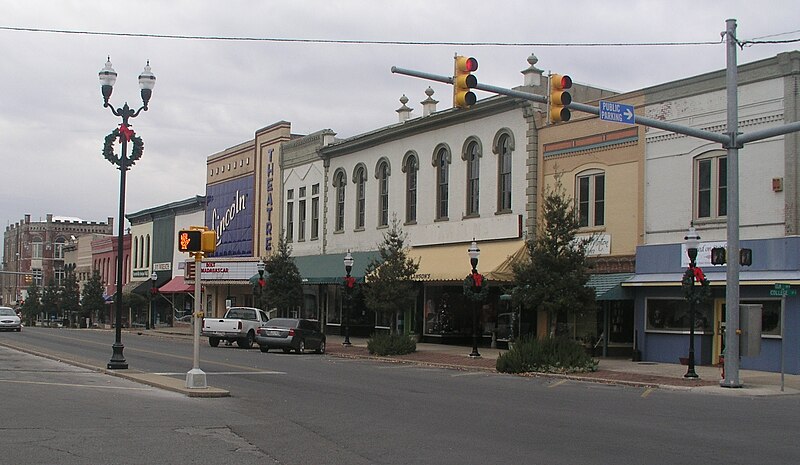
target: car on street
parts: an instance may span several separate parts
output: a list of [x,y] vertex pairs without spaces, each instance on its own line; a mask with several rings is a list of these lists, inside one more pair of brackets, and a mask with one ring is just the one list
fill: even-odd
[[285,354],[295,350],[298,354],[304,353],[306,349],[312,349],[319,354],[325,354],[326,336],[321,332],[319,322],[314,320],[291,318],[274,318],[258,329],[255,340],[261,351],[266,353],[271,349],[282,349]]
[[6,307],[0,307],[0,330],[9,331],[15,331],[20,332],[22,327],[20,318],[12,308]]

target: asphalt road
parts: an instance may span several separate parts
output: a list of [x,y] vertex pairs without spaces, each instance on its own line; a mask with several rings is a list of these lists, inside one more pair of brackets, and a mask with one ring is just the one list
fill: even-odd
[[[0,437],[0,450],[20,450],[19,455],[0,454],[0,464],[51,463],[102,463],[144,463],[222,463],[337,464],[484,464],[488,463],[607,464],[674,464],[678,463],[779,464],[800,463],[800,453],[794,442],[800,410],[800,396],[741,398],[455,370],[314,355],[295,355],[225,347],[211,348],[203,341],[200,362],[210,385],[232,391],[229,399],[191,399],[104,375],[45,361],[43,367],[19,371],[13,357],[31,357],[0,348],[0,398],[11,399],[0,420]],[[0,341],[102,367],[110,358],[114,333],[107,331],[25,328],[22,333],[0,333]],[[183,378],[192,365],[192,340],[124,333],[125,356],[131,369]],[[40,451],[40,445],[57,442],[44,448],[51,454],[64,454],[61,461]],[[17,377],[36,382],[19,383]]]

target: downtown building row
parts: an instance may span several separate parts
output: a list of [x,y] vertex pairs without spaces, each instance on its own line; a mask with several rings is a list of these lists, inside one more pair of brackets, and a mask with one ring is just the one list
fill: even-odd
[[[304,282],[305,302],[293,314],[320,320],[329,333],[339,333],[348,316],[352,335],[390,328],[391,322],[358,303],[352,309],[342,307],[343,258],[349,250],[355,259],[353,273],[359,280],[394,218],[402,225],[412,257],[419,260],[415,306],[402,314],[398,326],[426,341],[465,343],[472,333],[471,307],[463,299],[462,284],[470,269],[467,248],[474,238],[481,250],[478,268],[489,280],[491,293],[480,312],[479,325],[484,344],[503,344],[510,334],[546,334],[546,315],[522,311],[514,321],[508,295],[513,287],[512,262],[525,259],[524,240],[536,237],[542,194],[558,181],[574,199],[581,224],[579,235],[593,239],[589,252],[592,272],[588,285],[596,289],[597,311],[568,321],[566,332],[606,355],[633,355],[645,360],[675,363],[686,355],[689,335],[689,308],[680,285],[688,260],[683,239],[692,223],[702,236],[698,262],[711,280],[712,300],[698,310],[696,341],[698,362],[715,365],[723,353],[725,266],[711,266],[709,248],[726,244],[726,152],[720,145],[652,128],[620,125],[575,113],[571,122],[548,126],[544,105],[500,96],[483,99],[469,109],[439,109],[429,89],[419,117],[414,117],[403,96],[397,123],[342,140],[329,128],[307,135],[292,134],[290,122],[281,121],[256,131],[253,139],[207,157],[206,226],[218,231],[218,251],[203,264],[208,313],[221,316],[226,306],[252,304],[255,263],[273,252],[280,234],[286,234]],[[741,246],[753,249],[753,264],[741,270],[741,302],[763,305],[761,356],[743,359],[742,367],[778,371],[780,350],[787,349],[787,372],[800,373],[797,297],[782,300],[769,294],[776,283],[800,285],[797,133],[752,143],[741,149]],[[623,94],[577,85],[572,99],[595,105],[599,98],[634,105],[637,114],[714,132],[726,131],[725,72],[718,71]],[[745,133],[798,120],[798,52],[739,66],[739,126]],[[520,90],[546,95],[548,83],[532,57]]]

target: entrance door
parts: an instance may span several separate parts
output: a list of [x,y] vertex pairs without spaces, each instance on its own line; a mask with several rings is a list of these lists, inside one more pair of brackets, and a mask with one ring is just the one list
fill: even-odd
[[720,357],[724,356],[725,346],[725,339],[724,341],[726,324],[726,308],[725,299],[715,299],[714,304],[714,330],[713,343],[712,364],[716,365],[720,363]]

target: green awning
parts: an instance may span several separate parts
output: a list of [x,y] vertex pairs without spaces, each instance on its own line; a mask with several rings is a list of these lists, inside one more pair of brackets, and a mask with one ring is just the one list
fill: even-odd
[[[303,280],[303,284],[341,284],[346,274],[343,261],[345,254],[326,254],[320,255],[292,257],[298,269]],[[373,258],[379,257],[378,251],[369,251],[367,252],[351,252],[354,262],[351,272],[351,276],[355,277],[358,282],[363,282],[366,268]],[[258,274],[256,274],[249,280],[255,285],[258,280]]]
[[627,290],[622,288],[620,284],[633,276],[633,273],[611,273],[609,274],[592,274],[587,282],[586,287],[590,287],[595,288],[596,300],[625,300],[633,298],[629,294]]

